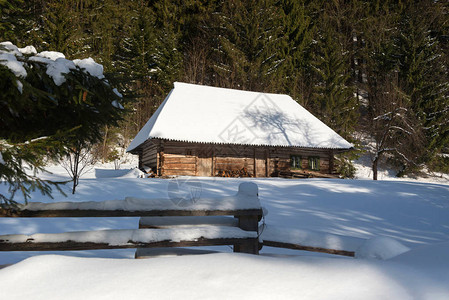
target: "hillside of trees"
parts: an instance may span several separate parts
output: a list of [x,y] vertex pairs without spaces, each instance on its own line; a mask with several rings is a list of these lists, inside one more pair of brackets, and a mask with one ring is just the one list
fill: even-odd
[[[356,144],[358,149],[370,152],[374,169],[380,160],[387,159],[404,174],[420,170],[425,164],[430,170],[449,172],[449,115],[449,2],[432,0],[412,1],[377,0],[329,1],[279,0],[217,0],[213,1],[199,0],[102,0],[0,0],[0,41],[10,41],[20,47],[35,45],[38,51],[50,50],[63,52],[69,60],[91,57],[104,66],[105,72],[112,74],[137,96],[135,101],[126,106],[128,113],[117,127],[104,126],[97,152],[106,160],[114,156],[113,146],[118,143],[126,145],[156,110],[176,81],[255,91],[288,94],[346,139]],[[349,160],[351,156],[347,155],[340,160]]]

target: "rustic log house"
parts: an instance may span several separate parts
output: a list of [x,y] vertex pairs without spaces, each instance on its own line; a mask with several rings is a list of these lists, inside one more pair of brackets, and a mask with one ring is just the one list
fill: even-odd
[[352,145],[315,117],[287,95],[260,93],[175,82],[173,89],[147,123],[136,136],[128,148],[128,152],[139,155],[139,168],[147,171],[151,170],[155,175],[162,176],[180,175],[201,176],[246,176],[263,177],[276,176],[283,172],[295,170],[311,171],[316,173],[329,174],[334,173],[334,155],[349,150]]

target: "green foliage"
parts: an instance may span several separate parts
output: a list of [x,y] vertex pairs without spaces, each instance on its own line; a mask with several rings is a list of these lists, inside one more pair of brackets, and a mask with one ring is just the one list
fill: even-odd
[[0,174],[1,183],[8,186],[9,197],[0,193],[0,206],[16,206],[17,202],[13,199],[18,191],[23,195],[25,202],[30,198],[30,193],[39,190],[42,195],[46,195],[52,197],[52,188],[57,188],[63,194],[65,193],[60,189],[59,185],[65,182],[58,182],[40,179],[37,175],[38,172],[43,171],[46,161],[45,157],[56,157],[58,152],[63,150],[61,143],[56,137],[51,138],[45,138],[33,140],[18,144],[9,144],[4,140],[0,140]]
[[[52,136],[41,135],[39,131],[30,124],[33,115],[30,109],[36,104],[42,108],[47,106],[48,102],[44,100],[44,93],[37,92],[33,93],[34,97],[30,96],[33,89],[25,81],[21,94],[18,87],[20,84],[16,76],[7,68],[0,64],[0,93],[2,93],[2,99],[0,102],[0,157],[0,175],[1,183],[8,186],[9,197],[0,193],[0,205],[15,205],[16,203],[13,199],[17,192],[21,193],[26,201],[28,200],[32,191],[39,190],[44,195],[51,196],[52,187],[59,189],[58,182],[42,180],[36,176],[37,171],[42,171],[46,161],[45,157],[57,158],[64,150],[60,139],[61,137],[60,132],[56,131]],[[34,115],[34,118],[41,121],[43,117]],[[24,132],[23,127],[29,128]]]
[[289,94],[301,104],[307,106],[312,92],[311,60],[313,41],[317,26],[316,21],[317,2],[309,1],[284,0],[279,2],[278,7],[280,15],[280,24],[283,37],[280,40],[280,45],[277,50],[277,60],[281,62],[277,85],[278,92]]
[[[91,57],[104,65],[106,71],[120,76],[121,82],[140,96],[139,101],[128,106],[130,113],[121,124],[123,140],[131,139],[154,112],[172,87],[173,81],[180,81],[249,90],[288,94],[344,137],[351,141],[354,132],[364,132],[380,142],[385,135],[391,143],[386,149],[409,147],[411,140],[404,131],[391,129],[392,122],[378,117],[398,109],[409,112],[401,115],[402,125],[411,126],[423,137],[424,150],[412,153],[400,150],[393,154],[395,161],[409,168],[422,163],[430,163],[449,143],[449,89],[448,84],[449,42],[448,1],[421,0],[413,2],[391,0],[381,1],[356,0],[352,1],[268,0],[243,1],[171,0],[80,0],[44,1],[0,0],[1,13],[0,32],[2,36],[22,46],[29,44],[41,45],[39,50],[64,51],[69,59]],[[78,99],[84,90],[63,91],[43,89],[39,87],[33,93],[42,93],[42,106],[52,105],[45,93]],[[71,85],[84,80],[72,73]],[[88,117],[92,117],[89,109],[76,104]],[[16,110],[31,111],[18,102]],[[1,83],[17,86],[17,82],[13,80]],[[400,109],[397,101],[389,106],[392,99],[400,99]],[[42,82],[52,81],[43,75]],[[96,137],[105,136],[104,132],[97,133]],[[25,127],[17,136],[26,133]]]
[[15,13],[20,12],[20,5],[24,2],[21,0],[0,0],[0,40],[8,40],[14,37],[14,29],[17,24],[18,20],[14,17]]
[[421,161],[427,161],[442,149],[449,142],[449,114],[448,110],[449,85],[448,66],[444,64],[442,46],[431,29],[436,24],[432,24],[437,17],[442,13],[440,5],[435,5],[432,10],[427,10],[425,1],[419,5],[406,5],[400,16],[399,29],[396,44],[396,53],[399,58],[399,73],[402,89],[410,98],[411,106],[423,129],[427,140],[427,148],[428,153]]
[[351,160],[350,161],[347,157],[341,156],[339,156],[336,160],[336,170],[338,174],[344,178],[353,178],[355,177],[356,169],[353,164]]
[[343,178],[355,178],[356,173],[356,169],[353,163],[353,161],[357,160],[364,152],[363,150],[359,150],[363,147],[356,141],[353,141],[354,145],[354,149],[350,151],[336,155],[335,156],[335,167],[336,173],[340,175]]
[[[311,63],[313,70],[313,97],[309,105],[314,113],[321,116],[321,120],[341,135],[347,138],[353,131],[356,125],[358,118],[358,105],[357,100],[354,96],[354,90],[353,83],[351,79],[351,67],[349,53],[342,44],[336,37],[338,33],[329,21],[329,24],[317,33],[319,37],[313,48],[313,59]],[[326,24],[326,20],[324,17],[321,23]]]
[[[100,79],[78,68],[70,70],[65,76],[66,81],[59,85],[46,73],[48,64],[29,60],[26,56],[18,57],[23,64],[27,73],[26,77],[17,77],[6,67],[0,64],[0,92],[3,96],[0,102],[0,151],[5,163],[0,165],[0,178],[6,182],[9,186],[10,197],[0,195],[4,203],[14,203],[13,197],[16,191],[20,190],[26,201],[29,197],[29,193],[36,188],[48,196],[54,183],[50,181],[40,180],[36,175],[36,171],[41,171],[47,159],[58,159],[65,154],[75,151],[98,141],[102,138],[101,128],[105,125],[117,125],[122,118],[123,111],[112,104],[125,101],[114,92],[109,82],[105,79]],[[34,175],[28,175],[27,167]]]
[[219,86],[258,91],[267,91],[273,83],[269,80],[275,78],[281,61],[278,60],[277,52],[281,42],[282,29],[280,25],[281,17],[273,1],[225,1],[221,4],[215,29],[217,38],[217,44],[214,50],[214,64],[213,69],[216,75],[215,81]]
[[429,170],[435,172],[439,172],[449,174],[449,155],[447,154],[442,154],[434,157],[428,164]]

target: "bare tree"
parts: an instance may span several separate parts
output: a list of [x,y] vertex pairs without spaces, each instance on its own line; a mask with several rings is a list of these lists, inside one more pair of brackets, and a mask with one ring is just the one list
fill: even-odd
[[374,146],[372,150],[372,162],[373,180],[377,180],[378,164],[381,159],[386,153],[390,153],[403,164],[404,168],[410,166],[415,166],[417,159],[424,149],[423,144],[423,135],[417,118],[412,109],[408,98],[399,88],[397,77],[397,73],[394,71],[392,76],[386,76],[383,80],[378,80],[375,85],[369,85],[368,95],[369,105],[366,126],[366,132],[374,139]]
[[77,147],[70,149],[69,153],[67,154],[66,159],[61,162],[61,164],[68,173],[73,182],[72,189],[72,194],[75,194],[76,188],[79,183],[79,178],[88,171],[91,170],[96,161],[96,159],[92,153],[90,145],[85,147]]
[[191,39],[189,44],[185,52],[184,67],[184,80],[187,82],[199,84],[204,84],[207,79],[206,76],[207,67],[208,51],[208,46],[206,42],[199,37],[195,38]]

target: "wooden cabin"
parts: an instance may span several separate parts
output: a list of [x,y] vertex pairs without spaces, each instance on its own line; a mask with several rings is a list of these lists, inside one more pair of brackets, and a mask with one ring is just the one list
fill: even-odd
[[153,173],[159,176],[185,175],[194,176],[236,176],[269,177],[293,171],[326,174],[334,174],[334,155],[349,150],[353,146],[315,117],[287,95],[259,93],[175,82],[173,89],[147,123],[136,136],[127,149],[130,153],[139,155],[139,168]]

